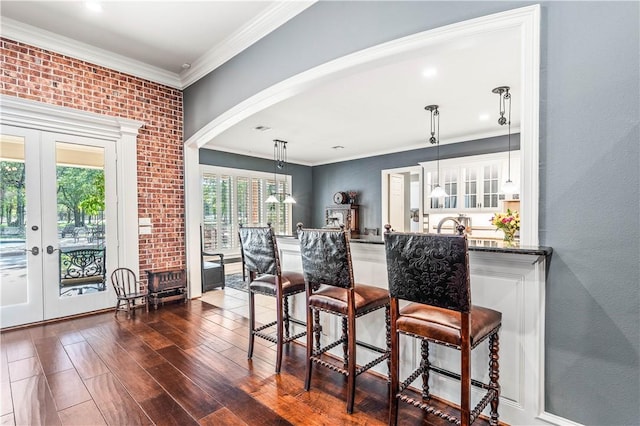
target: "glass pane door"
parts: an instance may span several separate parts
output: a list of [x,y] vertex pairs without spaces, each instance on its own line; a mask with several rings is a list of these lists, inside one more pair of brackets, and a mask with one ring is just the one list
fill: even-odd
[[0,177],[2,181],[0,196],[0,270],[1,276],[0,327],[7,327],[98,310],[115,306],[115,297],[107,284],[109,264],[116,262],[117,226],[115,172],[115,146],[109,142],[4,126],[0,134]]
[[53,207],[43,212],[44,236],[44,268],[46,277],[58,277],[44,281],[45,307],[45,318],[53,318],[77,314],[110,307],[116,303],[109,281],[107,262],[115,256],[113,232],[117,219],[114,215],[115,207],[115,190],[108,164],[115,164],[112,145],[101,141],[63,135],[47,134],[43,139],[43,185],[44,189],[43,204]]
[[42,289],[40,201],[39,132],[26,129],[3,126],[0,133],[0,324],[2,328],[43,320],[43,300]]

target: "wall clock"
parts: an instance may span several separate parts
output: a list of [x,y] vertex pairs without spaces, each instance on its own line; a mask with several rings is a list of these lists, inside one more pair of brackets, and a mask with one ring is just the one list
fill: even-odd
[[347,203],[347,194],[344,192],[338,191],[340,192],[336,192],[333,196],[333,199],[334,203],[339,204],[343,204]]

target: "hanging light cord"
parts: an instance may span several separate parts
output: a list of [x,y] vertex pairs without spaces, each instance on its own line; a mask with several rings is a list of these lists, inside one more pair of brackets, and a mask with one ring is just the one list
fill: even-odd
[[505,102],[508,100],[508,122],[507,120],[508,128],[508,180],[511,181],[511,133],[510,129],[511,123],[511,96],[507,88],[504,96]]
[[278,142],[274,140],[274,195],[277,195],[277,177],[278,157],[277,150],[278,146]]
[[439,164],[439,156],[440,158],[439,151],[439,112],[437,107],[433,113],[434,116],[437,117],[437,128],[436,126],[437,136],[436,142],[437,150],[437,183],[439,186],[440,182],[439,177],[440,173]]
[[[511,132],[510,128],[511,124],[511,96],[509,92],[510,88],[507,86],[500,86],[502,87],[494,88],[493,93],[499,94],[499,110],[500,116],[498,120],[498,124],[502,126],[502,125],[508,124],[508,182],[511,182],[510,174],[511,170]],[[507,101],[508,103],[508,116],[509,117],[505,118],[505,112],[507,112]]]

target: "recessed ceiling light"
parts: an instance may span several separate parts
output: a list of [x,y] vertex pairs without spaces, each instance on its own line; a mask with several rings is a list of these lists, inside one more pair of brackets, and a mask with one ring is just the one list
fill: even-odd
[[273,130],[270,127],[262,125],[260,125],[255,127],[254,126],[254,130],[259,131],[264,131],[262,132]]
[[85,7],[90,11],[98,13],[103,11],[102,5],[97,1],[85,1]]
[[437,74],[437,69],[433,67],[428,67],[430,68],[425,68],[422,72],[423,77],[428,78],[432,78],[436,76]]
[[339,145],[335,145],[337,146],[333,146],[332,149],[337,150],[343,149],[346,147]]
[[481,113],[480,115],[479,113],[478,119],[481,121],[486,121],[490,119],[490,114],[486,113]]
[[183,63],[181,67],[183,68],[181,69],[186,69],[184,70],[191,68],[191,64],[189,63]]

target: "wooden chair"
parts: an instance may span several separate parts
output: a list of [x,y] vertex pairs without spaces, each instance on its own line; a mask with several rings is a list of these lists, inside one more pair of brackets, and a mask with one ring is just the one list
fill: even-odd
[[[127,311],[127,319],[132,311],[135,316],[135,310],[139,308],[145,307],[147,314],[149,310],[148,292],[145,290],[141,291],[139,282],[136,278],[135,272],[127,268],[118,268],[111,273],[111,281],[117,296],[117,302],[115,312],[116,318],[119,310]],[[139,305],[135,303],[140,302]]]
[[[277,354],[275,372],[280,373],[282,359],[283,345],[305,335],[307,331],[294,335],[290,335],[290,322],[305,326],[306,322],[290,317],[289,310],[288,298],[293,295],[304,292],[305,286],[303,275],[297,272],[282,271],[278,254],[275,236],[271,227],[242,227],[238,230],[243,257],[244,265],[248,272],[249,278],[248,292],[249,298],[249,338],[248,359],[252,358],[255,336],[276,343]],[[256,328],[255,313],[255,294],[260,294],[276,298],[276,320]],[[265,329],[276,326],[276,335],[265,333]]]
[[[347,413],[353,413],[356,376],[389,358],[389,297],[387,289],[354,283],[348,236],[343,230],[309,229],[302,229],[299,233],[303,270],[306,283],[307,321],[307,348],[305,390],[309,391],[312,372],[312,364],[316,363],[347,376]],[[356,340],[356,319],[379,309],[385,309],[386,337],[386,348],[381,348]],[[342,336],[335,342],[320,346],[321,329],[320,322],[320,311],[340,317],[342,322]],[[356,346],[362,346],[379,353],[380,356],[364,366],[357,365]],[[341,367],[321,355],[342,343],[344,359]]]
[[[426,234],[396,233],[385,233],[385,242],[391,304],[391,383],[389,425],[397,424],[399,400],[409,403],[450,422],[465,426],[471,424],[489,403],[491,413],[490,424],[497,425],[499,395],[498,332],[501,325],[501,313],[487,308],[471,305],[471,299],[467,240],[465,236]],[[429,404],[430,395],[428,382],[430,370],[461,381],[460,419],[441,411]],[[400,334],[421,340],[422,358],[420,365],[404,382],[399,383]],[[428,358],[430,342],[461,350],[461,374],[431,365]],[[489,384],[471,379],[471,351],[487,338],[489,339]],[[404,391],[421,375],[423,381],[422,398],[413,397]],[[475,408],[471,410],[471,385],[483,388],[486,392]],[[399,310],[399,300],[412,302]]]

